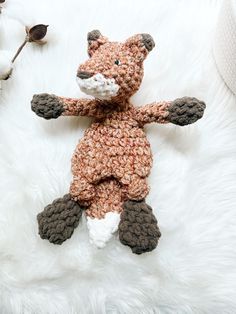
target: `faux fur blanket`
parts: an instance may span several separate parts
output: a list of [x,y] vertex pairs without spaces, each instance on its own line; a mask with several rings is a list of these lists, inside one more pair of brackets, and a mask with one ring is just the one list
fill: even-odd
[[[179,314],[204,313],[211,314],[236,313],[236,99],[227,88],[217,71],[212,52],[212,42],[220,0],[155,0],[117,1],[107,0],[71,1],[55,0],[6,0],[0,19],[0,48],[14,52],[24,39],[24,25],[48,24],[47,46],[39,47],[29,44],[16,61],[12,77],[3,83],[0,98],[0,314],[103,314],[107,313],[134,314]],[[154,209],[162,234],[158,248],[152,252],[137,256],[133,254],[114,237],[104,249],[97,249],[90,243],[85,218],[78,226],[72,238],[59,247],[39,238],[36,216],[52,200],[67,193],[71,179],[70,160],[75,146],[90,122],[87,118],[68,118],[46,121],[38,117],[31,111],[30,102],[33,94],[44,92],[71,97],[84,97],[75,80],[77,66],[86,59],[86,32],[97,28],[111,39],[121,41],[136,33],[150,33],[156,41],[156,47],[145,62],[145,77],[139,91],[132,99],[136,106],[159,100],[170,100],[184,96],[194,96],[205,101],[207,105],[204,117],[195,124],[182,128],[172,125],[149,125],[146,130],[153,151],[154,163],[149,181],[151,187],[148,202]]]

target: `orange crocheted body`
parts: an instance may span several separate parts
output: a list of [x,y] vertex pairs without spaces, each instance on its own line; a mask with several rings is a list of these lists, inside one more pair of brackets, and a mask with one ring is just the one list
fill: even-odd
[[[143,129],[135,118],[135,109],[131,108],[126,111],[110,113],[106,118],[96,120],[86,132],[83,138],[78,145],[74,153],[72,160],[72,171],[74,180],[71,186],[70,192],[74,199],[88,206],[87,214],[97,218],[101,218],[109,211],[121,211],[123,201],[127,199],[132,199],[137,200],[142,199],[148,194],[148,187],[146,182],[146,178],[150,172],[152,161],[150,146]],[[113,193],[115,189],[118,193]]]

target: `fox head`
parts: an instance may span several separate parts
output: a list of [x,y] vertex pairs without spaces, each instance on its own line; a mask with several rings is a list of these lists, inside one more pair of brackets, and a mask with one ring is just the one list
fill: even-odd
[[84,63],[79,66],[77,73],[77,78],[80,89],[87,94],[93,96],[98,99],[105,100],[122,100],[130,98],[139,88],[143,77],[143,62],[150,51],[154,48],[155,44],[152,38],[149,34],[138,34],[131,37],[123,43],[111,42],[97,30],[93,31],[88,33],[87,39],[88,41],[88,49],[89,59]]

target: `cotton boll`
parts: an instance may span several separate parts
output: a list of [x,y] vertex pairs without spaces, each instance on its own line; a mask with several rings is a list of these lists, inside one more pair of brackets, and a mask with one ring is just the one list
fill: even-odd
[[3,50],[1,50],[0,53],[0,80],[4,80],[8,79],[12,72],[13,68],[12,61],[11,62],[12,56],[12,55],[9,51]]

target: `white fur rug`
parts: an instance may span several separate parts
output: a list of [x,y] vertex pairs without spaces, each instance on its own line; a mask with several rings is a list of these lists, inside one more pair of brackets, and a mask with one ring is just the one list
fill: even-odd
[[[98,314],[102,313],[143,314],[236,313],[236,101],[221,79],[216,69],[211,49],[215,23],[220,1],[214,0],[157,0],[115,1],[109,0],[71,1],[55,0],[6,0],[0,19],[0,49],[11,49],[13,54],[24,38],[24,24],[31,25],[38,23],[49,24],[47,45],[41,48],[29,44],[17,60],[12,78],[3,83],[0,101],[0,313],[5,314]],[[89,242],[85,218],[79,225],[72,238],[61,246],[55,246],[46,241],[41,240],[37,233],[36,215],[51,201],[67,193],[71,178],[70,159],[76,144],[90,121],[85,118],[60,118],[54,121],[46,121],[37,117],[30,109],[30,100],[34,93],[46,92],[73,97],[83,96],[76,83],[75,76],[78,64],[87,58],[86,32],[96,28],[113,40],[124,40],[133,34],[146,32],[152,34],[156,42],[156,47],[147,58],[145,65],[145,76],[140,90],[133,99],[135,104],[142,105],[156,100],[171,99],[186,95],[195,96],[206,101],[207,107],[204,118],[194,125],[183,128],[171,125],[152,125],[146,128],[154,156],[154,164],[149,181],[152,188],[147,201],[154,208],[162,233],[160,244],[155,251],[139,256],[132,254],[129,248],[121,245],[115,236],[103,250],[95,249]]]

